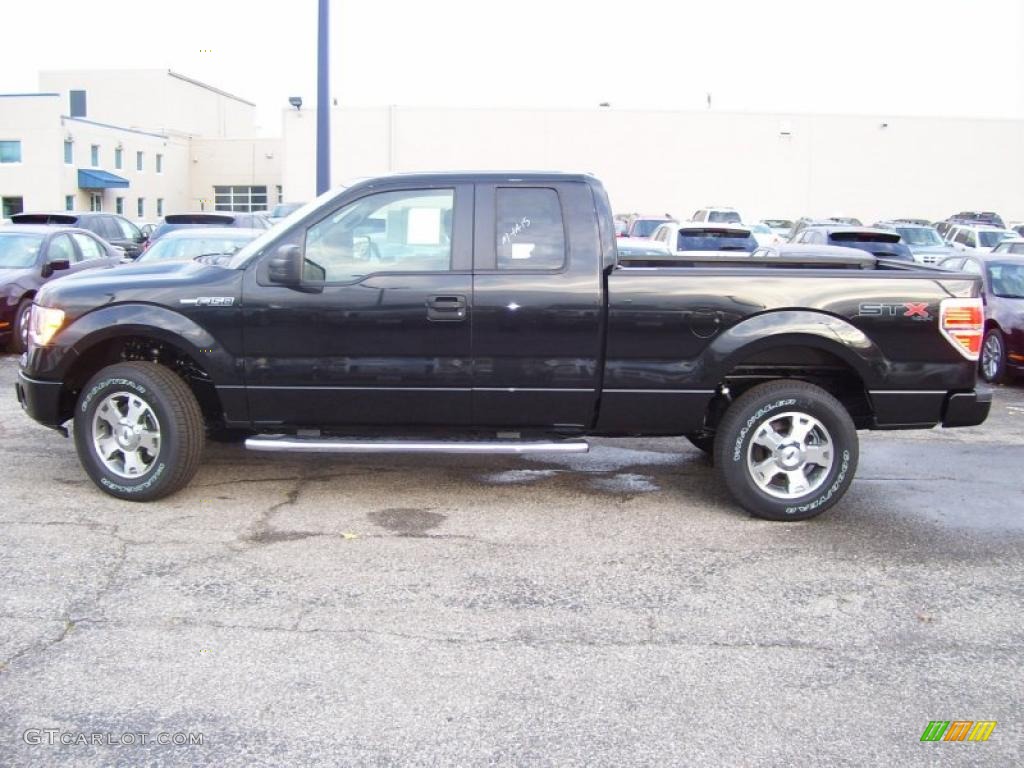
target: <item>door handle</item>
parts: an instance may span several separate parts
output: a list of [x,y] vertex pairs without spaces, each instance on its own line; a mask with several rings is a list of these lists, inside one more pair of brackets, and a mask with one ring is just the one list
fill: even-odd
[[426,302],[427,310],[427,318],[432,321],[453,322],[463,321],[466,317],[467,301],[465,295],[437,295],[428,297]]

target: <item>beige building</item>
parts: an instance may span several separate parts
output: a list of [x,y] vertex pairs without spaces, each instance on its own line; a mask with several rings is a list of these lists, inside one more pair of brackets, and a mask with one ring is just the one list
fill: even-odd
[[[395,171],[462,169],[548,169],[592,172],[604,181],[616,212],[668,213],[685,218],[706,205],[735,206],[746,219],[855,216],[868,223],[887,217],[944,218],[959,210],[995,210],[1008,219],[1024,219],[1024,188],[1019,179],[1024,162],[1024,121],[911,117],[618,110],[605,108],[563,110],[381,107],[332,109],[332,182]],[[315,109],[284,112],[282,177],[285,199],[309,200],[315,191]]]
[[255,138],[253,103],[167,70],[127,70],[123,71],[43,72],[39,78],[46,91],[30,94],[0,94],[0,199],[3,219],[19,211],[98,210],[117,212],[133,219],[152,221],[167,213],[197,210],[264,210],[280,198],[280,140]]

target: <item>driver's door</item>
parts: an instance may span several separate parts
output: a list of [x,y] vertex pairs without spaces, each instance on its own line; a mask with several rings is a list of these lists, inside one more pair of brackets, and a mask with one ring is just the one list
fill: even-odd
[[299,426],[402,425],[468,425],[471,417],[472,230],[473,196],[471,184],[446,187],[403,187],[372,191],[344,203],[304,227],[295,227],[287,242],[301,246],[311,274],[324,277],[320,284],[290,288],[270,283],[267,264],[274,253],[265,253],[248,271],[244,280],[245,370],[251,419],[258,424],[290,423]]

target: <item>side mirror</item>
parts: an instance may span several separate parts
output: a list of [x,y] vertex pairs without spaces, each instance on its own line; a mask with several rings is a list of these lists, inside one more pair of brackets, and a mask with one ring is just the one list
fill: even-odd
[[290,287],[297,287],[301,285],[302,277],[303,257],[302,250],[299,245],[290,244],[281,246],[270,260],[268,266],[268,279],[273,283]]
[[70,268],[70,262],[66,259],[61,260],[55,260],[45,263],[42,268],[42,278],[49,278],[54,272],[66,270]]

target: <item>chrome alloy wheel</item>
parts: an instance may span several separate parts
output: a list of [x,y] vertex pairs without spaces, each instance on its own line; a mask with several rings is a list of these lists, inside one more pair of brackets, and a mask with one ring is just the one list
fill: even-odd
[[821,487],[827,478],[835,460],[832,437],[821,421],[805,413],[786,412],[772,418],[759,426],[750,442],[747,452],[747,466],[751,477],[760,490],[778,499],[795,499],[808,495]]
[[107,470],[123,478],[137,478],[143,476],[152,468],[159,453],[161,441],[160,425],[151,407],[136,394],[122,391],[108,395],[97,408],[92,423],[92,440],[96,454]]
[[998,375],[1003,353],[1001,339],[997,333],[991,333],[985,340],[983,348],[981,365],[983,374],[987,381],[994,381]]

